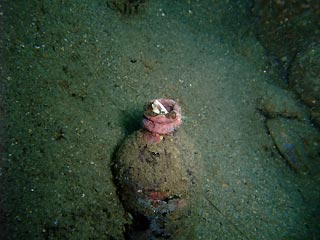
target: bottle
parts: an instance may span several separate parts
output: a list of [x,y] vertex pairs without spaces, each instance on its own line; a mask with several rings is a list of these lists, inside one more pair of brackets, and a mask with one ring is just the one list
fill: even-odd
[[196,150],[189,136],[182,129],[177,130],[182,123],[181,107],[173,100],[160,98],[148,102],[145,108],[143,119],[143,128],[129,136],[119,148],[113,166],[115,182],[118,188],[118,193],[123,206],[132,218],[132,223],[126,228],[125,239],[193,239],[193,227],[197,222],[197,209],[201,188],[200,178],[202,174],[202,166],[200,154]]

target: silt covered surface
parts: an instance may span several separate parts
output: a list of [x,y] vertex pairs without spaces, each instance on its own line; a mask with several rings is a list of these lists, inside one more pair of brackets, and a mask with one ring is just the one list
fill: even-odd
[[[194,146],[192,139],[181,129],[178,131],[166,136],[159,142],[151,142],[145,139],[146,130],[140,130],[129,136],[120,147],[113,164],[115,182],[118,188],[119,196],[122,201],[124,208],[133,216],[132,223],[126,235],[130,235],[129,239],[190,239],[195,238],[194,233],[194,222],[199,221],[197,211],[199,207],[199,200],[203,190],[201,180],[204,173],[203,164],[200,154]],[[138,237],[131,237],[135,231]]]

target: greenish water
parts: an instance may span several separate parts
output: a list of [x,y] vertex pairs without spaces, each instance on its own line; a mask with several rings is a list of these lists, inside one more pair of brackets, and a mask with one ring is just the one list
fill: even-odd
[[[149,100],[160,97],[169,97],[178,101],[181,105],[184,116],[182,128],[191,135],[201,152],[206,169],[204,190],[199,211],[202,220],[197,224],[197,239],[318,239],[320,235],[319,226],[319,171],[311,175],[294,172],[277,150],[265,124],[266,118],[258,109],[256,100],[276,96],[292,99],[291,95],[274,84],[280,78],[268,59],[266,50],[257,39],[254,30],[254,18],[250,13],[252,3],[248,1],[149,1],[134,14],[122,14],[109,7],[105,1],[1,1],[1,106],[1,226],[1,239],[123,239],[123,231],[128,217],[119,201],[113,181],[110,165],[118,147],[128,134],[139,128],[144,104]],[[293,97],[298,109],[303,112],[305,108]]]

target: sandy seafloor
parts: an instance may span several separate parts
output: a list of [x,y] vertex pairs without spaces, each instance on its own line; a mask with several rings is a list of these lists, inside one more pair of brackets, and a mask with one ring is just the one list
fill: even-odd
[[117,148],[127,135],[139,128],[144,104],[151,99],[161,97],[173,98],[180,103],[185,117],[182,127],[193,139],[202,155],[206,170],[202,200],[198,210],[202,221],[195,223],[198,239],[320,239],[319,220],[319,176],[312,176],[295,173],[277,151],[265,125],[265,118],[257,109],[256,100],[278,88],[274,83],[278,76],[267,60],[265,49],[260,45],[253,32],[254,20],[250,15],[250,1],[193,1],[151,0],[136,14],[124,16],[109,8],[105,1],[80,1],[1,1],[1,18],[3,22],[1,37],[1,104],[2,124],[7,134],[1,136],[1,225],[1,239],[91,239],[122,239],[126,215],[116,193],[110,168],[110,164]]

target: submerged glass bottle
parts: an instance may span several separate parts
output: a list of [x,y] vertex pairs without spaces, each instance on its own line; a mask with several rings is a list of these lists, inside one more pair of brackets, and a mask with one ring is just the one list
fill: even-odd
[[114,164],[114,173],[119,195],[125,210],[128,211],[133,218],[132,223],[127,227],[126,234],[126,239],[193,239],[193,228],[198,220],[197,210],[199,197],[201,194],[201,188],[200,179],[202,175],[202,164],[200,155],[196,150],[189,136],[182,129],[177,130],[181,123],[182,116],[180,106],[174,101],[170,99],[157,99],[149,102],[146,106],[143,119],[143,128],[129,136],[119,148]]

